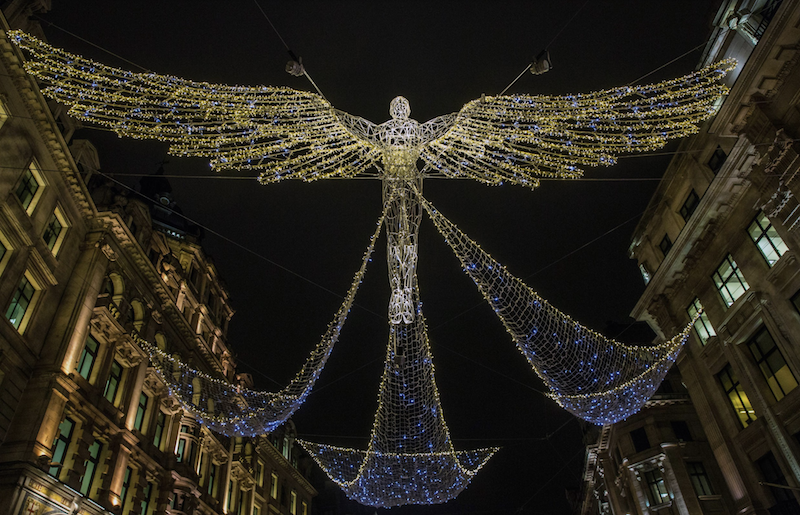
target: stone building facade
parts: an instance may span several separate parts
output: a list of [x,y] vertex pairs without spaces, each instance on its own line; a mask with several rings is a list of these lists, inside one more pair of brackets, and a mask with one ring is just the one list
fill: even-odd
[[309,514],[315,491],[308,480],[311,464],[294,441],[297,434],[291,422],[269,436],[228,438],[206,429],[184,412],[133,337],[141,337],[202,371],[244,386],[253,385],[249,374],[238,374],[226,337],[233,310],[214,263],[202,252],[199,229],[177,216],[168,181],[158,174],[142,179],[141,196],[131,195],[102,175],[96,151],[89,141],[70,141],[76,125],[55,105],[47,102],[21,67],[22,54],[5,38],[9,25],[43,35],[40,28],[28,20],[31,12],[47,8],[49,3],[12,0],[2,5],[10,20],[0,17],[0,284],[0,487],[0,513],[34,515],[114,514],[118,515]]
[[[662,337],[676,333],[700,308],[704,310],[676,365],[691,400],[704,443],[703,462],[712,490],[721,496],[721,508],[729,513],[800,514],[800,312],[800,207],[798,203],[800,162],[797,143],[800,133],[800,1],[722,1],[701,65],[732,56],[740,63],[727,80],[732,89],[715,116],[698,133],[682,142],[635,232],[630,250],[641,271],[647,287],[633,310],[633,317],[647,321]],[[675,513],[714,513],[696,485],[692,490],[666,480],[663,503],[653,499],[625,508],[610,501],[605,513],[650,513],[666,508]],[[633,437],[634,418],[605,431]],[[607,480],[594,497],[612,499],[619,488]],[[700,507],[679,506],[678,497],[700,499]],[[635,418],[648,418],[649,408]]]

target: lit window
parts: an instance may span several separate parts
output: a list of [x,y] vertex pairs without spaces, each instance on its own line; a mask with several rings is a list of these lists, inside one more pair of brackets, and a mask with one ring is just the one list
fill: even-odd
[[291,515],[297,515],[297,493],[294,491],[291,492],[290,501],[290,507],[289,505]]
[[643,473],[647,487],[647,495],[651,506],[655,506],[668,503],[670,500],[668,492],[663,478],[660,471],[657,468]]
[[67,231],[67,221],[60,208],[56,207],[42,236],[45,244],[54,256],[57,255],[61,247]]
[[735,262],[729,253],[719,266],[713,275],[714,282],[720,294],[728,307],[729,307],[749,289],[749,285]]
[[58,479],[60,472],[63,468],[68,448],[72,438],[72,434],[75,426],[75,422],[66,416],[59,426],[59,432],[54,440],[52,447],[53,449],[52,463],[60,464],[60,466],[51,466],[48,473]]
[[263,487],[264,479],[264,463],[260,460],[259,459],[257,463],[256,476],[256,480],[259,487]]
[[649,283],[651,279],[651,274],[648,269],[646,265],[644,263],[640,263],[639,265],[639,269],[645,284],[645,285],[649,284]]
[[121,379],[123,368],[115,359],[112,363],[110,375],[105,386],[104,397],[113,404],[115,399],[116,395]]
[[737,416],[743,427],[747,427],[751,423],[757,419],[756,415],[747,395],[741,386],[735,373],[729,363],[718,375],[719,380],[722,385]]
[[672,244],[671,240],[668,235],[665,234],[663,238],[659,244],[659,248],[664,256],[666,257],[667,253],[668,253],[672,246]]
[[748,344],[751,351],[776,400],[780,400],[789,392],[798,386],[797,381],[771,335],[766,328],[762,328]]
[[688,221],[691,216],[694,212],[696,208],[699,203],[699,198],[697,194],[693,188],[688,195],[686,199],[680,209],[680,214],[684,220],[684,221]]
[[165,413],[159,410],[156,419],[156,424],[154,434],[153,443],[156,447],[160,449],[162,441],[163,433],[165,428],[167,415]]
[[32,161],[23,174],[15,191],[16,196],[22,205],[23,209],[30,215],[35,208],[42,193],[44,182],[35,161]]
[[80,491],[82,495],[91,497],[89,493],[96,472],[99,465],[100,457],[102,446],[99,441],[95,440],[89,448],[89,456],[85,462],[85,472],[80,481]]
[[95,362],[97,357],[98,345],[97,341],[89,334],[79,360],[77,370],[79,375],[88,380],[89,379]]
[[748,228],[748,233],[758,248],[770,267],[772,267],[780,258],[784,254],[789,250],[786,244],[778,234],[777,231],[763,212],[760,212],[752,222]]
[[141,393],[134,422],[134,430],[142,431],[143,424],[149,398],[145,393]]
[[694,319],[698,312],[702,312],[699,317],[695,320],[694,327],[696,334],[703,345],[706,344],[710,337],[716,336],[715,330],[711,324],[705,311],[703,311],[703,307],[699,299],[696,297],[688,307],[687,310],[690,319]]
[[260,515],[260,508],[258,505],[254,505],[252,513],[252,515]]
[[711,170],[715,175],[721,170],[727,158],[727,156],[723,150],[718,146],[712,155],[707,163]]
[[273,472],[271,475],[270,495],[273,499],[277,499],[278,493],[278,478],[277,474]]
[[710,495],[714,495],[714,492],[707,474],[702,462],[687,462],[686,465],[693,485],[696,493],[699,496]]
[[126,505],[128,494],[127,496],[130,486],[133,472],[131,467],[126,467],[125,473],[120,494],[121,506],[121,511],[124,512]]
[[308,515],[308,506],[306,502],[302,500],[301,505],[301,515]]
[[21,279],[19,285],[12,298],[9,306],[6,312],[6,317],[13,326],[22,334],[29,318],[34,297],[38,292],[26,272]]

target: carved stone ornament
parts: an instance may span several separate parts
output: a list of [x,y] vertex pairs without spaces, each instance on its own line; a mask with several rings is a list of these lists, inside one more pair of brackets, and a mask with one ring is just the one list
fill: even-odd
[[163,320],[163,318],[160,312],[154,309],[151,313],[152,318],[158,325],[162,324]]
[[100,247],[101,250],[108,259],[108,260],[113,262],[117,261],[118,257],[116,253],[110,246],[108,243],[103,243]]

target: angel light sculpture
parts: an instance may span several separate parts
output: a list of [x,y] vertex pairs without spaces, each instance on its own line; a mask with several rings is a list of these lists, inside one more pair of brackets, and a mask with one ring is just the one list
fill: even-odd
[[[586,328],[547,303],[467,237],[422,196],[424,177],[469,178],[489,184],[511,183],[535,189],[541,178],[578,178],[584,167],[613,165],[618,154],[658,149],[669,140],[697,132],[697,125],[715,113],[715,103],[727,92],[720,80],[735,64],[726,60],[682,77],[651,85],[628,86],[586,94],[558,96],[506,95],[474,99],[458,112],[420,123],[410,118],[409,102],[401,96],[391,101],[390,120],[379,125],[339,111],[317,94],[285,88],[217,85],[150,73],[135,73],[102,65],[53,47],[21,32],[10,32],[11,40],[30,53],[25,69],[40,80],[43,94],[70,107],[69,114],[128,137],[168,141],[171,155],[207,157],[214,169],[258,170],[263,184],[294,178],[309,181],[331,177],[353,177],[375,169],[383,185],[384,211],[378,225],[386,225],[390,292],[388,311],[389,335],[377,409],[368,448],[360,451],[301,441],[325,471],[352,498],[364,504],[383,507],[444,502],[457,496],[497,449],[454,450],[435,386],[434,369],[417,287],[418,228],[426,211],[556,402],[574,414],[596,424],[612,424],[639,410],[655,391],[685,342],[691,323],[675,337],[657,345],[633,346],[616,342]],[[216,430],[233,434],[257,434],[274,429],[298,408],[312,387],[338,337],[377,236],[377,229],[349,292],[333,323],[295,380],[282,392],[271,394],[241,390],[190,368],[150,347],[152,360],[165,371],[163,375],[189,411]]]

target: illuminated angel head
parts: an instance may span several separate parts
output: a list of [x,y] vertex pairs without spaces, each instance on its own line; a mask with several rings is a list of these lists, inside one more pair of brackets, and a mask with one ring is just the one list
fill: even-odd
[[409,102],[406,98],[402,96],[398,96],[393,99],[390,104],[390,114],[393,119],[402,120],[408,120],[411,111]]

